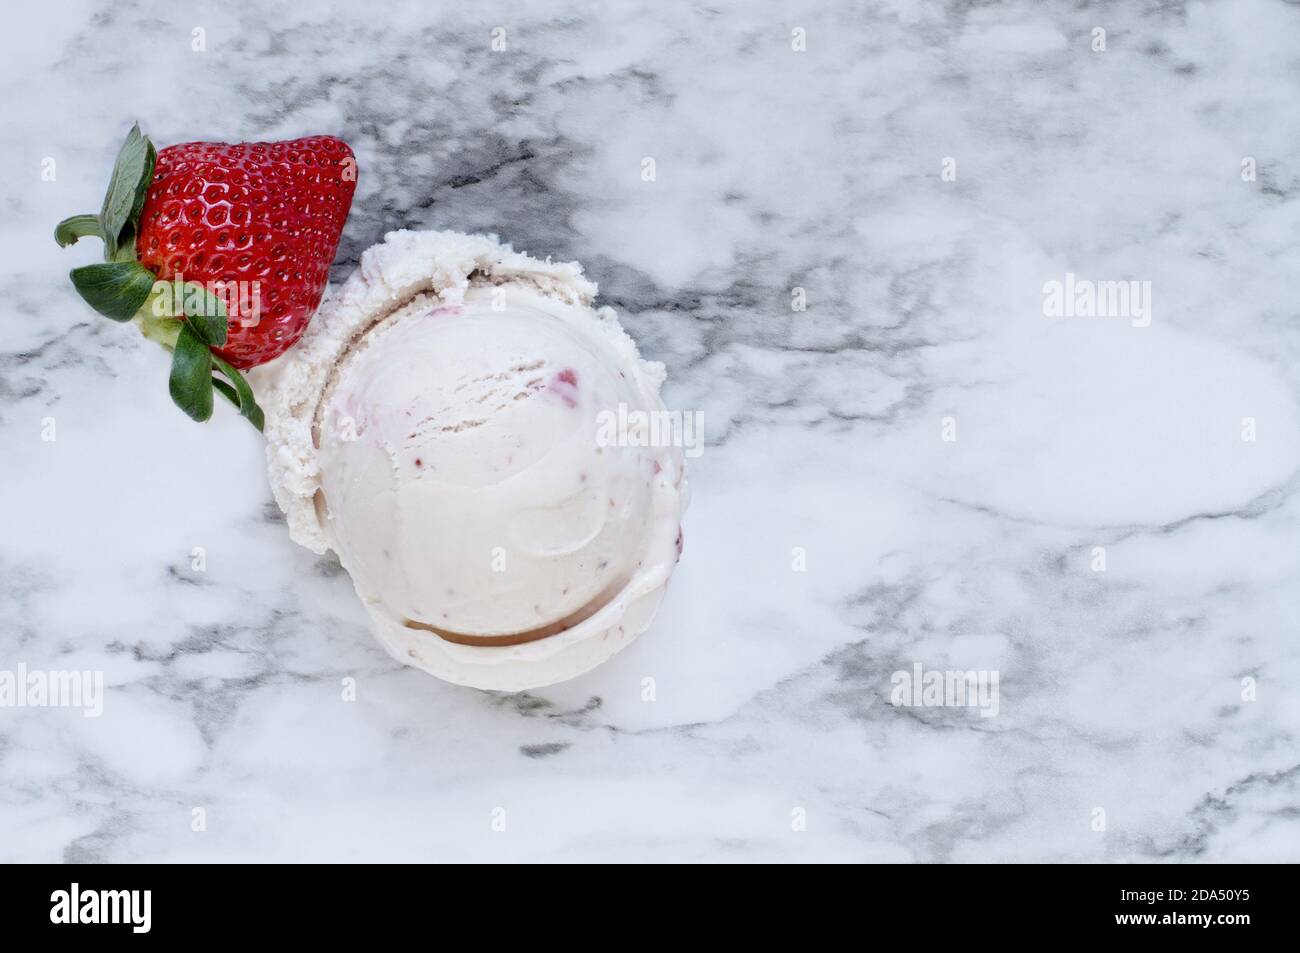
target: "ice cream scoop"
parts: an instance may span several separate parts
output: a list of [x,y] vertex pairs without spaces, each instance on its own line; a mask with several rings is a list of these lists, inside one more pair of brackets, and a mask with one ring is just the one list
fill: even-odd
[[395,232],[364,254],[359,271],[325,304],[299,345],[286,356],[265,402],[271,482],[295,540],[315,551],[335,550],[369,611],[375,635],[395,657],[455,683],[506,691],[535,687],[580,674],[612,655],[648,627],[679,554],[679,523],[686,497],[681,448],[622,438],[601,423],[666,412],[659,395],[663,366],[644,361],[610,309],[592,309],[595,290],[576,265],[542,262],[514,252],[493,238],[434,232]]

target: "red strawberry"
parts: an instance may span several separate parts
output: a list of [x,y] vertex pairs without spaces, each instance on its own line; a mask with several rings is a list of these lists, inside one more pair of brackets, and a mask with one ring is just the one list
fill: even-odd
[[139,261],[164,280],[181,273],[187,281],[257,281],[260,285],[260,320],[254,325],[230,319],[227,343],[216,351],[237,368],[247,368],[276,358],[299,338],[320,303],[355,188],[355,161],[349,146],[334,137],[316,136],[286,142],[229,144],[196,142],[161,149],[140,219],[136,245]]
[[334,137],[318,136],[277,143],[185,143],[157,151],[136,125],[122,146],[101,214],[75,216],[60,223],[54,236],[64,246],[87,234],[104,239],[107,263],[75,269],[70,274],[79,293],[99,312],[117,321],[136,319],[146,334],[174,348],[170,387],[173,399],[191,416],[202,421],[210,415],[214,387],[260,426],[261,413],[237,369],[264,363],[283,353],[300,337],[320,302],[356,185],[356,164],[349,146]]

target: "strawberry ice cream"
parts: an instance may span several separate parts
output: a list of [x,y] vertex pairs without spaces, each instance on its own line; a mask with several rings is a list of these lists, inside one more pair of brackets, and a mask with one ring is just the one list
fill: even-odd
[[295,540],[316,552],[335,550],[369,611],[375,635],[396,658],[447,680],[482,688],[519,691],[578,675],[612,655],[649,626],[678,555],[679,522],[686,498],[681,448],[601,437],[601,418],[661,412],[662,365],[644,361],[610,309],[592,309],[595,288],[576,265],[536,261],[486,237],[434,232],[396,232],[365,253],[359,270],[321,310],[299,345],[287,354],[264,403],[271,482]]

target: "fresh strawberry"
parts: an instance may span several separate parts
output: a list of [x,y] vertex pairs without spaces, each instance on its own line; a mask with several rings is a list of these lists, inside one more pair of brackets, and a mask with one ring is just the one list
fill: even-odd
[[356,164],[349,146],[334,137],[317,136],[277,143],[185,143],[157,151],[136,125],[121,150],[101,213],[72,217],[59,224],[54,236],[61,246],[94,234],[104,240],[107,263],[75,269],[70,273],[77,290],[98,312],[117,321],[136,320],[147,335],[174,349],[170,388],[174,401],[198,421],[210,417],[214,388],[260,426],[261,414],[238,370],[275,359],[300,337],[320,302],[356,185]]
[[217,352],[237,368],[247,368],[276,358],[300,337],[320,303],[355,188],[355,161],[347,144],[327,135],[282,142],[229,144],[196,142],[162,148],[140,217],[136,248],[140,262],[164,280],[177,275],[202,283],[233,280],[260,283],[260,320],[256,323],[230,320],[226,344]]

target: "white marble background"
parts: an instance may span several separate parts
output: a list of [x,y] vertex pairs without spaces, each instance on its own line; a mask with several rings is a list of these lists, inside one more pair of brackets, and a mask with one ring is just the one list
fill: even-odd
[[[0,861],[497,860],[1255,861],[1300,859],[1300,544],[1300,111],[1300,7],[1283,2],[721,2],[689,10],[632,0],[599,5],[257,2],[200,7],[125,0],[20,5],[0,39],[4,140],[0,155],[0,668],[102,669],[109,685],[100,719],[68,710],[0,707]],[[708,449],[694,464],[685,556],[655,629],[607,667],[552,690],[502,697],[449,686],[395,665],[369,638],[346,575],[290,543],[266,487],[258,436],[231,413],[197,427],[168,403],[164,354],[81,306],[65,272],[99,254],[92,241],[61,252],[50,237],[58,218],[98,207],[116,145],[134,118],[159,142],[339,133],[357,149],[362,177],[335,276],[347,275],[362,249],[396,226],[493,231],[531,253],[582,260],[648,354],[670,365],[669,403],[705,413]],[[1042,286],[1065,276],[1151,281],[1153,322],[1044,318]],[[1000,712],[890,705],[890,675],[915,665],[1000,672]],[[642,157],[656,158],[657,182],[641,181]],[[806,288],[808,311],[790,310],[793,287]],[[192,547],[207,549],[207,571],[191,570]],[[357,679],[357,701],[340,700],[343,678]],[[507,51],[489,48],[495,26],[506,27]]]

